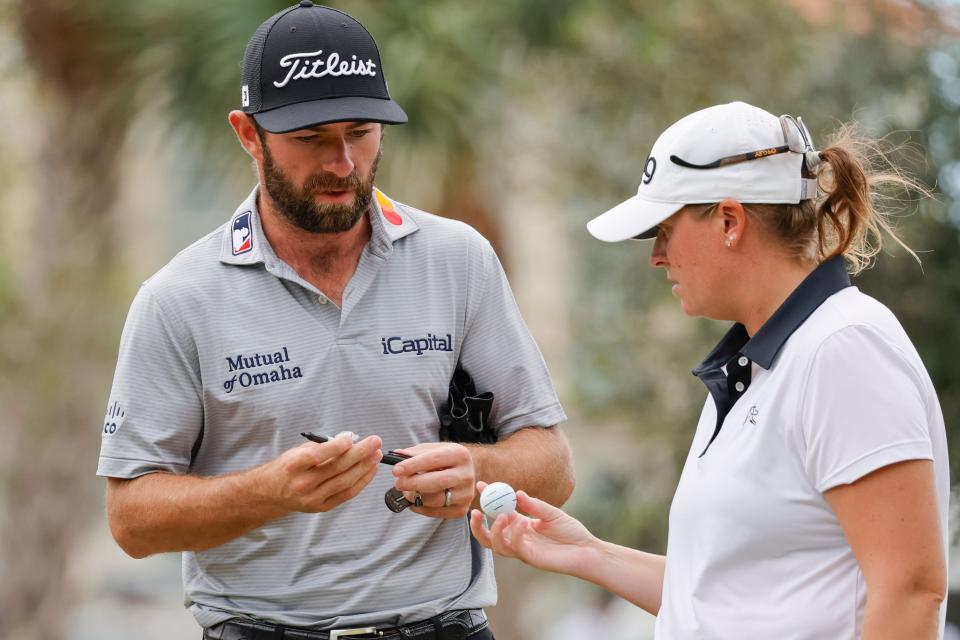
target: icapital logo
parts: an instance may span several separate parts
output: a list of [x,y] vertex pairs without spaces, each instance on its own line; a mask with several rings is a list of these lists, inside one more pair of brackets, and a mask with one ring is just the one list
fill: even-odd
[[[242,388],[254,387],[304,377],[299,366],[289,366],[290,356],[287,347],[283,346],[281,350],[271,353],[236,354],[232,357],[227,355],[228,372],[238,372],[222,384],[224,389],[229,395],[238,385]],[[272,367],[263,371],[263,367]]]
[[384,355],[411,353],[421,356],[425,351],[432,351],[453,352],[453,346],[452,335],[448,333],[443,337],[428,333],[426,337],[409,339],[398,336],[386,337],[381,338],[382,349]]

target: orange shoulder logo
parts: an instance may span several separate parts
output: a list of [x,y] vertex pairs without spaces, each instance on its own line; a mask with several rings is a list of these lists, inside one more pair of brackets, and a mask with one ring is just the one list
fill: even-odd
[[394,205],[390,199],[382,193],[379,189],[374,189],[375,197],[383,215],[387,221],[396,226],[401,226],[403,223],[403,219],[397,212]]

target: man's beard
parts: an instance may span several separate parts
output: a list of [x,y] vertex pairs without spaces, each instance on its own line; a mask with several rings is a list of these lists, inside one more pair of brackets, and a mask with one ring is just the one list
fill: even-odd
[[[374,180],[381,153],[377,154],[366,179],[360,179],[355,170],[343,179],[329,172],[310,175],[300,189],[275,164],[268,147],[263,143],[265,187],[280,214],[289,222],[301,230],[313,233],[340,233],[350,230],[367,211],[371,203]],[[323,204],[316,202],[315,198],[321,191],[350,190],[354,192],[354,202],[350,204]]]

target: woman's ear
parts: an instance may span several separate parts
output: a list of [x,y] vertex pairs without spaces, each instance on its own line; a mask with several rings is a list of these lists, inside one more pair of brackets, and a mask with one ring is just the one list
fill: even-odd
[[742,204],[736,200],[730,199],[725,199],[718,204],[715,214],[720,225],[721,230],[724,236],[724,245],[730,248],[736,246],[746,230],[748,219]]

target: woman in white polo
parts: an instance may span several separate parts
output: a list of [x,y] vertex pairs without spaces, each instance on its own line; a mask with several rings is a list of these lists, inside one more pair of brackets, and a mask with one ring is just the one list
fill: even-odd
[[646,162],[637,195],[590,222],[587,229],[602,241],[655,237],[650,263],[663,269],[686,314],[736,322],[694,372],[710,391],[671,507],[667,556],[650,554],[598,540],[570,515],[519,492],[518,508],[528,516],[499,516],[488,531],[478,511],[470,516],[475,537],[498,552],[542,568],[591,580],[657,615],[658,640],[702,638],[812,639],[929,639],[943,637],[949,480],[944,423],[935,391],[916,351],[891,311],[850,284],[848,274],[866,266],[889,227],[871,197],[881,180],[905,178],[875,176],[848,138],[816,151],[802,122],[739,102],[708,108],[685,117],[662,133]]

